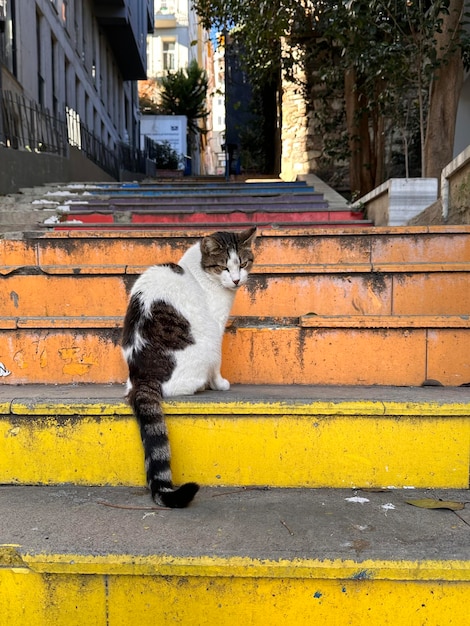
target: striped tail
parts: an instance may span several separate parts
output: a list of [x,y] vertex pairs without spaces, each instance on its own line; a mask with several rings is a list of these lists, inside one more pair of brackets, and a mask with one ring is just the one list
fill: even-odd
[[134,384],[128,393],[127,397],[130,404],[138,421],[144,448],[147,481],[152,497],[156,503],[173,508],[186,508],[193,499],[199,488],[196,483],[186,483],[178,488],[173,487],[170,464],[170,448],[165,420],[161,405],[162,399],[161,388],[158,383],[147,382]]

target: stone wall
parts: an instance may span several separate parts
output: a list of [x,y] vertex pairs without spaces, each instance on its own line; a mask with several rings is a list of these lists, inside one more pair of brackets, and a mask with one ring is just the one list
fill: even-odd
[[[324,137],[318,126],[315,110],[324,106],[320,86],[311,85],[310,90],[311,99],[306,99],[302,89],[296,84],[283,78],[282,85],[282,117],[281,140],[282,147],[281,166],[281,177],[285,180],[296,180],[299,175],[316,174],[331,185],[343,189],[348,188],[348,168],[346,163],[330,163],[330,159],[324,159]],[[294,70],[294,78],[300,84],[307,84],[304,70],[298,64]],[[337,106],[343,106],[338,101]]]
[[[309,106],[302,92],[298,85],[284,78],[282,82],[282,118],[281,141],[282,146],[281,167],[281,177],[285,180],[296,180],[297,176],[311,173],[317,170],[317,160],[321,154],[321,150],[315,149],[315,139],[314,116],[313,111],[309,110]],[[294,70],[294,77],[298,83],[305,83],[305,73],[299,63]]]

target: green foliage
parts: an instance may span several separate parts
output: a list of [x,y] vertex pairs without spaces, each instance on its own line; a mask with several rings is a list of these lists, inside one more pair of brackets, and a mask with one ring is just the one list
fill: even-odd
[[161,169],[174,170],[178,169],[180,160],[177,152],[172,147],[168,141],[161,142],[163,143],[153,142],[153,149],[149,153],[149,158],[155,160],[157,169]]
[[[371,0],[337,0],[333,3],[327,0],[262,0],[258,4],[248,0],[195,0],[195,7],[205,27],[229,31],[234,40],[243,41],[243,63],[253,85],[261,85],[282,69],[284,80],[296,81],[316,113],[319,135],[325,136],[325,151],[336,159],[351,157],[351,136],[338,129],[345,129],[346,105],[338,111],[335,103],[346,102],[345,75],[354,71],[357,106],[353,114],[358,118],[366,117],[372,144],[388,146],[396,145],[400,136],[404,147],[413,142],[417,131],[423,146],[426,129],[430,86],[438,71],[444,70],[450,56],[459,51],[466,65],[470,64],[470,31],[464,28],[469,16],[462,12],[459,31],[445,33],[445,46],[439,37],[444,27],[444,17],[452,11],[459,10],[460,2],[452,0]],[[305,79],[301,83],[294,69],[300,64],[306,69]]]
[[188,124],[188,130],[190,133],[205,132],[198,124],[198,121],[206,118],[208,114],[206,107],[206,100],[208,84],[208,79],[205,71],[198,66],[197,61],[193,60],[189,65],[187,69],[181,69],[173,73],[169,73],[164,77],[160,79],[161,90],[159,112],[165,115],[183,115],[187,116]]

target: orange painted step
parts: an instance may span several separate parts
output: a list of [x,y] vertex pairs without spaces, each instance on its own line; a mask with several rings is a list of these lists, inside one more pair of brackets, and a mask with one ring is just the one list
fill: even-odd
[[[419,268],[403,266],[390,273],[369,272],[367,266],[348,267],[325,264],[323,271],[317,266],[256,266],[247,285],[238,292],[232,312],[233,316],[284,316],[291,317],[314,313],[321,315],[376,315],[470,315],[470,263],[457,265],[441,264],[437,268],[428,263]],[[9,273],[0,280],[0,298],[3,315],[8,317],[47,316],[57,317],[68,316],[125,316],[129,290],[138,275],[146,267],[102,266],[84,268],[79,274],[68,266],[49,266],[43,270],[32,265]],[[434,271],[443,265],[445,271]]]
[[[238,294],[233,312],[234,320],[224,339],[225,369],[233,382],[327,384],[420,384],[429,377],[450,385],[469,382],[470,252],[470,227],[408,228],[334,231],[286,233],[260,230],[255,268],[249,286]],[[20,241],[0,240],[0,298],[3,306],[0,339],[0,361],[11,374],[1,379],[6,383],[122,382],[126,374],[120,351],[120,331],[129,289],[137,274],[153,263],[179,259],[183,251],[195,241],[194,232],[124,234],[56,233]]]
[[[470,324],[468,316],[382,316],[305,316],[297,323],[289,318],[234,319],[224,338],[223,351],[223,374],[233,383],[259,384],[420,385],[427,379],[435,379],[446,385],[460,385],[470,382]],[[0,359],[4,371],[11,373],[1,378],[4,384],[37,383],[61,384],[68,383],[102,383],[123,382],[127,375],[120,348],[122,318],[3,318],[0,336]]]
[[[363,265],[374,271],[388,271],[392,265],[431,263],[436,265],[448,263],[470,263],[470,226],[436,226],[428,227],[313,229],[288,230],[258,229],[259,236],[255,243],[256,265],[283,265],[294,264],[318,265],[321,270],[324,264],[342,266]],[[85,266],[133,266],[146,267],[155,263],[178,260],[186,249],[208,231],[197,230],[175,230],[168,231],[121,231],[117,232],[73,231],[37,233],[34,237],[21,241],[0,239],[0,272],[4,274],[16,268],[29,265],[42,267],[64,265],[77,272]]]

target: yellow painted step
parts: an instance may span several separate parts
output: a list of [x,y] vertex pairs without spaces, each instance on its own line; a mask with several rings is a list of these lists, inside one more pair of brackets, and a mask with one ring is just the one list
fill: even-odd
[[468,491],[396,491],[368,493],[345,490],[203,490],[189,509],[182,511],[151,509],[147,494],[141,490],[67,487],[0,487],[0,509],[2,513],[2,542],[0,546],[0,613],[7,626],[140,626],[147,623],[235,626],[241,619],[246,626],[333,624],[348,626],[378,625],[439,626],[450,624],[469,626],[468,599],[470,592],[470,553],[466,512],[430,511],[410,506],[406,500],[428,497],[459,501],[468,500]]
[[[224,337],[223,346],[222,374],[233,383],[252,384],[410,385],[418,386],[428,379],[434,379],[445,385],[456,386],[470,382],[470,316],[372,316],[325,316],[309,315],[298,318],[234,318]],[[122,317],[76,318],[23,317],[0,319],[0,360],[5,371],[1,382],[6,385],[33,383],[107,383],[124,382],[128,375],[120,348]]]
[[[172,466],[176,483],[195,481],[203,485],[303,487],[431,487],[464,488],[469,484],[470,448],[470,388],[425,388],[417,389],[373,388],[297,387],[290,385],[282,387],[239,386],[227,392],[208,392],[185,398],[167,400],[165,404],[173,455]],[[123,386],[74,386],[56,387],[2,387],[0,409],[0,483],[40,484],[145,485],[143,455],[137,424],[122,396]]]

